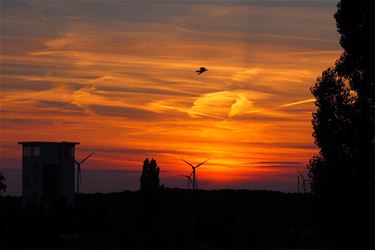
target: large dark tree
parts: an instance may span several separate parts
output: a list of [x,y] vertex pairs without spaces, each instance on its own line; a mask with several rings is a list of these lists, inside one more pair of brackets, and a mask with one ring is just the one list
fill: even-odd
[[337,24],[338,30],[341,35],[340,43],[344,50],[344,52],[336,63],[336,67],[339,74],[349,81],[351,89],[357,96],[356,100],[353,104],[355,111],[352,116],[354,141],[355,150],[355,162],[358,164],[353,173],[359,181],[363,182],[364,187],[373,188],[375,181],[375,38],[374,34],[375,26],[375,1],[371,0],[341,0],[338,6],[338,10],[335,16]]
[[157,165],[156,161],[152,158],[150,162],[148,158],[146,158],[144,162],[141,176],[140,180],[141,184],[141,190],[144,191],[151,191],[159,189],[160,185],[159,175],[160,171],[160,169]]
[[320,154],[310,161],[310,174],[313,178],[312,187],[315,193],[322,194],[338,191],[334,189],[341,186],[337,183],[349,180],[351,173],[350,165],[348,161],[352,152],[352,142],[350,134],[348,134],[351,130],[351,121],[352,105],[353,99],[350,95],[349,91],[345,85],[343,79],[339,77],[335,69],[327,69],[317,81],[315,86],[311,90],[316,99],[317,110],[313,115],[313,120],[312,120],[314,132],[315,142],[320,148]]
[[0,170],[0,195],[4,192],[6,192],[6,189],[7,187],[5,183],[6,179],[2,172]]
[[361,249],[372,240],[373,230],[368,229],[373,227],[375,206],[372,201],[375,194],[375,88],[375,69],[374,65],[375,55],[375,40],[374,36],[375,24],[375,0],[341,0],[338,5],[338,10],[335,15],[338,31],[341,35],[340,43],[344,50],[334,67],[324,71],[311,90],[316,99],[317,110],[313,115],[313,125],[315,142],[320,148],[319,154],[311,158],[309,166],[309,174],[312,179],[312,189],[316,196],[316,210],[327,236],[327,240],[333,242],[335,249]]
[[374,192],[375,174],[375,73],[374,61],[375,41],[373,33],[375,29],[375,5],[373,0],[341,0],[338,5],[338,10],[335,15],[338,30],[341,35],[340,43],[345,51],[337,61],[334,68],[323,72],[322,77],[318,78],[316,85],[311,90],[316,99],[317,110],[313,115],[313,124],[315,141],[320,149],[320,153],[310,161],[309,173],[313,180],[312,187],[314,192],[322,195],[329,194],[335,188],[340,188],[341,192],[349,190],[353,192],[359,191]]
[[142,243],[143,244],[142,249],[160,249],[159,242],[160,244],[160,236],[159,231],[157,227],[157,221],[160,217],[160,182],[159,177],[160,169],[157,165],[156,161],[153,159],[150,160],[146,158],[143,165],[142,172],[140,180],[141,184],[141,198],[139,220],[138,226],[140,231],[141,231]]
[[338,31],[341,35],[340,43],[344,50],[344,52],[341,56],[336,65],[340,75],[344,76],[350,80],[350,84],[353,90],[357,92],[360,100],[373,103],[375,99],[375,86],[374,82],[375,78],[374,62],[375,54],[375,47],[374,49],[375,39],[374,33],[375,25],[375,2],[372,0],[341,0],[338,5],[338,10],[335,15]]

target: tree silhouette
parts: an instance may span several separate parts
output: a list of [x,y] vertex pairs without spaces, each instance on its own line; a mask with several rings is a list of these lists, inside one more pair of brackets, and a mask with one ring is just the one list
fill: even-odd
[[144,161],[142,172],[140,180],[141,184],[141,190],[144,191],[149,191],[158,190],[160,186],[160,182],[159,177],[160,169],[157,165],[156,161],[152,158],[150,162],[148,158],[147,157]]
[[373,34],[375,26],[375,4],[373,0],[358,0],[354,1],[350,0],[341,0],[338,5],[338,10],[335,15],[338,31],[341,35],[340,43],[344,51],[336,64],[339,74],[349,79],[352,89],[358,92],[358,98],[373,102],[375,97],[375,87],[374,80],[375,76],[374,67],[375,50],[374,46],[375,42],[375,38]]
[[375,223],[373,198],[375,193],[375,76],[374,62],[375,58],[375,42],[373,32],[375,28],[375,0],[341,0],[338,5],[338,9],[335,15],[338,31],[341,35],[340,43],[344,51],[333,67],[324,71],[311,90],[316,99],[317,111],[313,113],[312,125],[313,124],[315,142],[320,148],[319,154],[310,159],[309,167],[309,175],[312,179],[312,189],[315,194],[317,215],[327,236],[327,241],[331,241],[335,249],[362,249],[367,244],[372,244],[373,234],[368,229]]
[[5,183],[6,179],[2,172],[0,170],[0,195],[2,195],[2,193],[6,192],[6,189],[7,187]]
[[338,74],[348,80],[352,91],[356,93],[356,99],[353,104],[354,108],[352,115],[353,128],[352,132],[354,136],[353,143],[355,147],[354,160],[357,164],[357,168],[353,169],[353,173],[365,188],[373,188],[375,183],[375,62],[375,38],[374,34],[375,26],[375,2],[372,0],[359,0],[355,1],[345,0],[341,0],[338,6],[338,10],[335,15],[338,30],[341,35],[340,44],[344,48],[344,52],[336,63]]
[[157,230],[157,221],[160,217],[160,182],[159,177],[160,169],[157,165],[156,161],[153,159],[149,160],[147,157],[144,161],[143,166],[142,172],[140,180],[141,186],[140,198],[139,222],[138,224],[143,244],[142,249],[161,249],[157,246],[159,246],[160,239],[159,230]]
[[316,99],[317,111],[313,113],[313,118],[312,122],[314,131],[313,135],[316,143],[320,149],[320,153],[310,161],[309,173],[312,178],[312,188],[315,193],[320,194],[330,191],[335,191],[330,189],[340,186],[339,183],[335,184],[333,182],[341,182],[347,180],[351,172],[349,161],[352,154],[352,141],[349,134],[352,128],[351,119],[352,107],[353,99],[350,95],[349,89],[345,85],[343,79],[338,75],[336,70],[329,68],[323,72],[321,77],[317,81],[315,85],[311,90]]
[[312,189],[314,193],[322,195],[337,191],[345,189],[353,191],[357,190],[374,192],[375,178],[375,70],[373,61],[375,57],[374,48],[375,41],[372,34],[375,29],[375,14],[374,1],[368,0],[353,1],[349,0],[342,0],[338,5],[338,10],[335,15],[338,30],[341,35],[340,43],[345,51],[337,61],[334,68],[327,69],[317,81],[311,92],[316,98],[317,111],[313,115],[313,123],[315,143],[319,146],[320,150],[319,154],[310,160],[309,169],[309,174],[312,179]]

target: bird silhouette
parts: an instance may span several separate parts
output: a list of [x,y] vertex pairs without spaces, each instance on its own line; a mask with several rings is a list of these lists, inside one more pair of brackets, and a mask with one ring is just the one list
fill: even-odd
[[196,70],[197,75],[199,75],[205,72],[206,71],[208,70],[204,67],[200,67],[199,70]]

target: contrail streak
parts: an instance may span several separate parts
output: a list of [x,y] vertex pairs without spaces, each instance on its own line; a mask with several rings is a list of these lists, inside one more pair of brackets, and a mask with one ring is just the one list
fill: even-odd
[[296,102],[294,102],[282,105],[277,108],[277,109],[287,107],[293,106],[301,104],[308,103],[316,101],[316,99],[314,98],[310,99],[308,99]]

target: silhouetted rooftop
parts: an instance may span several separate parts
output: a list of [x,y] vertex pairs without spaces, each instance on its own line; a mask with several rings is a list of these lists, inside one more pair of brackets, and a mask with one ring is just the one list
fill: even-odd
[[81,143],[78,142],[68,142],[64,141],[60,142],[54,142],[38,141],[26,141],[22,142],[18,142],[18,144],[57,144],[61,143],[72,144],[76,145]]

